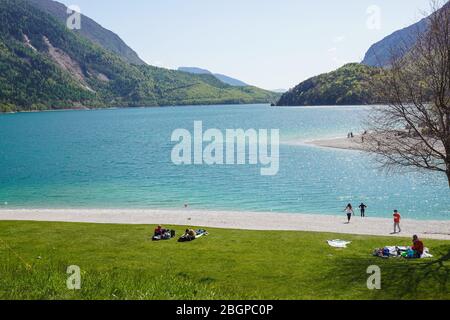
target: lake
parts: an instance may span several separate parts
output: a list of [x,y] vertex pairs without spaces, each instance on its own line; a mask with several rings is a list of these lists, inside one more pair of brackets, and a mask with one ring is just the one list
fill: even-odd
[[[450,194],[445,176],[435,173],[387,173],[380,171],[370,155],[356,151],[318,148],[291,142],[334,137],[345,137],[350,130],[358,134],[369,107],[333,107],[273,108],[266,105],[240,105],[236,106],[205,106],[50,112],[0,115],[0,208],[179,208],[188,202],[191,208],[225,210],[326,214],[341,214],[347,203],[351,202],[356,206],[362,201],[368,205],[368,216],[391,217],[392,209],[398,209],[406,218],[450,220]],[[171,160],[171,152],[175,143],[171,142],[171,133],[178,128],[193,129],[194,121],[203,121],[204,128],[233,129],[280,129],[281,136],[279,173],[275,176],[261,176],[260,167],[248,165],[232,166],[175,166]]]

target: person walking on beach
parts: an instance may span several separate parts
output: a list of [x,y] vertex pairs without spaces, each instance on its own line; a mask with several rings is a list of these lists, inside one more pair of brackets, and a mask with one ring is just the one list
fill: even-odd
[[394,215],[393,213],[394,221],[394,234],[397,233],[397,227],[398,229],[398,233],[401,233],[400,220],[401,222],[401,216],[398,210],[394,210]]
[[354,215],[354,213],[353,208],[351,204],[348,204],[346,208],[343,210],[346,212],[348,220],[348,223],[350,223],[352,215]]
[[364,219],[365,215],[365,211],[367,207],[364,203],[360,203],[362,204],[359,206],[361,213],[361,217],[363,217]]

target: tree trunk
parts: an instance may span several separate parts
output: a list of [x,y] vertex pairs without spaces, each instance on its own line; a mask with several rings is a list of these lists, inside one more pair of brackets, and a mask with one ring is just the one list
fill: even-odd
[[448,179],[449,187],[450,189],[450,163],[447,163],[447,165],[446,174]]
[[448,179],[449,187],[450,189],[450,142],[448,139],[445,143],[444,141],[445,147],[446,156],[445,160],[446,170],[446,174]]

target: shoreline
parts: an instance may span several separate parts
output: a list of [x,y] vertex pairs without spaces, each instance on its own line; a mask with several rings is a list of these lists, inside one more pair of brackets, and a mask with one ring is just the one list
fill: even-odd
[[307,145],[312,145],[318,147],[330,148],[347,150],[362,151],[367,151],[364,146],[362,142],[362,136],[358,135],[355,135],[354,138],[340,138],[322,139],[310,140],[303,143]]
[[[356,135],[352,138],[341,137],[339,138],[317,139],[302,142],[303,145],[315,146],[316,147],[331,148],[345,150],[349,150],[367,152],[371,152],[367,147],[363,141],[363,135]],[[446,152],[442,145],[440,152]],[[300,145],[302,143],[298,142],[293,144]]]
[[352,138],[340,137],[316,138],[304,140],[303,139],[287,140],[281,143],[283,144],[293,146],[302,146],[337,149],[341,150],[360,151],[369,152],[365,148],[362,142],[362,135],[356,135]]
[[399,234],[393,234],[393,220],[386,218],[362,218],[358,216],[353,217],[351,223],[347,224],[347,220],[344,213],[340,216],[334,216],[306,214],[272,213],[263,213],[231,211],[197,210],[191,209],[0,209],[0,221],[29,221],[52,222],[85,223],[112,224],[145,224],[154,225],[163,224],[180,226],[263,231],[295,231],[318,232],[374,236],[411,237],[415,234],[424,239],[450,240],[450,221],[403,219],[401,224],[403,233]]
[[131,106],[102,107],[87,107],[87,106],[76,108],[49,109],[39,110],[26,110],[6,112],[0,112],[0,115],[26,114],[45,113],[61,112],[76,111],[97,111],[110,110],[133,109],[147,109],[162,108],[185,107],[210,106],[232,106],[255,105],[265,105],[270,106],[270,102],[266,102],[262,103],[244,103],[220,104],[185,104],[177,105],[169,104],[165,105]]

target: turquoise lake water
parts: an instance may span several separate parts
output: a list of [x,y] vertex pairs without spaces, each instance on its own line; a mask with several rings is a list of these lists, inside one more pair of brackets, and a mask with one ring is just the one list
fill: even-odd
[[[359,132],[361,123],[369,109],[365,107],[274,108],[264,105],[241,106],[209,106],[88,111],[70,111],[0,115],[0,208],[181,208],[187,202],[191,208],[207,209],[326,214],[341,214],[346,204],[351,201],[356,206],[363,200],[369,207],[368,216],[391,217],[392,209],[399,209],[406,218],[450,220],[450,193],[444,176],[432,173],[386,173],[379,171],[371,157],[361,152],[319,148],[301,145],[291,145],[292,141],[346,136],[349,131]],[[170,138],[174,129],[184,128],[192,131],[194,122],[202,120],[205,128],[232,129],[280,129],[282,143],[280,147],[280,170],[277,176],[260,176],[260,166],[175,166],[171,161],[171,152],[174,145]]]

